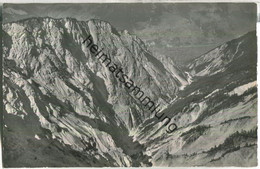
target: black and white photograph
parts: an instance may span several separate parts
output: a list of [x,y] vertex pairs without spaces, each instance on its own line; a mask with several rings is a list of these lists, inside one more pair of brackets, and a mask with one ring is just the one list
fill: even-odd
[[142,3],[105,3],[3,3],[1,7],[2,14],[2,98],[3,111],[2,134],[2,159],[4,168],[39,167],[231,167],[254,167],[258,166],[257,153],[257,41],[256,31],[257,15],[257,3],[165,3],[156,2]]

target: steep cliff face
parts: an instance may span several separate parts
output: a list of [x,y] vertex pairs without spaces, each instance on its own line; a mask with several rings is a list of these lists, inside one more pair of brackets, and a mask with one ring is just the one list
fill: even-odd
[[[110,56],[114,63],[121,66],[124,71],[144,92],[148,96],[155,101],[166,104],[173,98],[181,86],[187,85],[186,76],[182,71],[167,58],[155,57],[147,50],[144,43],[138,38],[127,33],[127,31],[117,32],[110,24],[103,21],[93,20],[85,22],[80,22],[74,19],[33,18],[13,23],[4,24],[4,91],[6,118],[11,114],[26,119],[36,114],[41,127],[50,131],[50,135],[40,134],[44,138],[57,140],[63,144],[68,145],[74,150],[81,152],[90,151],[96,159],[103,158],[110,165],[110,158],[115,161],[112,165],[119,166],[137,166],[141,165],[142,160],[137,161],[130,155],[143,152],[139,144],[128,136],[130,131],[135,129],[145,120],[153,117],[124,87],[100,61],[92,55],[87,45],[82,43],[86,37],[91,36],[95,44],[104,49],[103,52]],[[144,163],[149,163],[144,155]]]
[[[252,160],[242,165],[249,166],[255,165],[256,141],[254,133],[256,125],[256,46],[252,46],[252,41],[255,45],[254,33],[248,34],[236,40],[230,42],[197,59],[188,66],[188,72],[183,71],[167,57],[162,55],[153,55],[147,50],[146,46],[138,37],[131,35],[126,31],[119,32],[108,23],[103,21],[93,20],[83,22],[72,19],[32,18],[3,25],[3,46],[4,66],[3,73],[4,83],[3,87],[4,97],[4,158],[6,166],[149,166],[234,165],[240,165],[233,162],[224,161],[234,157],[242,158],[239,153],[246,157],[253,156]],[[148,97],[164,106],[163,112],[174,119],[180,129],[169,135],[165,133],[164,127],[118,80],[91,52],[84,41],[90,34],[93,41],[105,54],[110,55],[113,62],[120,66],[123,70]],[[228,142],[234,138],[240,141],[235,145]],[[193,161],[194,154],[201,160]],[[248,146],[244,145],[242,141],[248,141]],[[231,144],[230,148],[226,150],[225,146]],[[215,146],[221,148],[209,150]],[[49,153],[54,157],[49,158]]]

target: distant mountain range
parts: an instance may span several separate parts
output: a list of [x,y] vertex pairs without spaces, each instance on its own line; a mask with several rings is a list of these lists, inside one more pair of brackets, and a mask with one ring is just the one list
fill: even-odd
[[[226,166],[256,166],[257,137],[256,133],[257,127],[256,46],[256,32],[250,32],[238,38],[224,44],[193,60],[185,66],[180,66],[167,56],[151,52],[147,44],[139,38],[125,30],[119,31],[107,22],[95,19],[87,21],[79,21],[73,18],[55,19],[48,17],[36,17],[3,24],[3,53],[4,63],[3,74],[4,112],[3,157],[5,167],[61,167],[68,166],[72,167],[113,166]],[[82,42],[90,34],[96,44],[113,57],[114,62],[121,66],[126,74],[138,84],[149,97],[164,105],[162,112],[173,118],[178,127],[177,131],[171,134],[166,133],[161,123],[141,105],[139,101],[131,95],[111,73],[108,69],[101,65],[95,57]]]
[[201,55],[211,49],[225,42],[235,38],[245,33],[256,29],[256,23],[257,9],[256,4],[252,3],[87,3],[85,4],[4,4],[3,13],[4,22],[10,22],[37,16],[42,17],[64,18],[68,16],[84,21],[92,19],[98,19],[107,21],[117,28],[117,30],[128,30],[131,34],[135,34],[144,41],[152,52],[167,55],[177,63],[183,63],[187,64],[192,59]]

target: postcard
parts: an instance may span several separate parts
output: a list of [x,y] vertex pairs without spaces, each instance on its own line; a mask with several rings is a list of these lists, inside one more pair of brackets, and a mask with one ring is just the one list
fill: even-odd
[[2,8],[2,90],[3,96],[2,151],[4,167],[122,167],[225,167],[229,166],[244,167],[257,167],[257,38],[256,33],[257,7],[254,3],[127,3],[54,3],[45,4],[41,3],[19,4],[3,3]]

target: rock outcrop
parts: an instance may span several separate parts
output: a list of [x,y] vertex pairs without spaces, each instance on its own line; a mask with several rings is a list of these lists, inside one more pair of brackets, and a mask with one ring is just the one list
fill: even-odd
[[[256,55],[255,34],[250,33],[238,39],[229,42],[198,58],[188,65],[186,72],[173,62],[169,57],[162,55],[153,55],[142,40],[126,31],[118,31],[108,23],[100,20],[80,21],[70,18],[61,19],[45,18],[32,18],[10,23],[3,24],[3,60],[4,64],[3,73],[4,83],[3,87],[4,99],[4,166],[9,167],[66,166],[192,166],[200,165],[211,166],[224,166],[228,165],[245,166],[256,166],[256,104],[257,100],[256,89]],[[90,51],[83,41],[90,34],[93,42],[117,64],[141,88],[143,92],[153,100],[163,105],[163,112],[174,119],[178,126],[178,130],[174,133],[169,135],[162,129],[164,125],[159,121],[135,98],[127,90],[113,75]],[[236,159],[241,160],[241,164],[229,159]],[[251,155],[251,159],[245,162]]]

